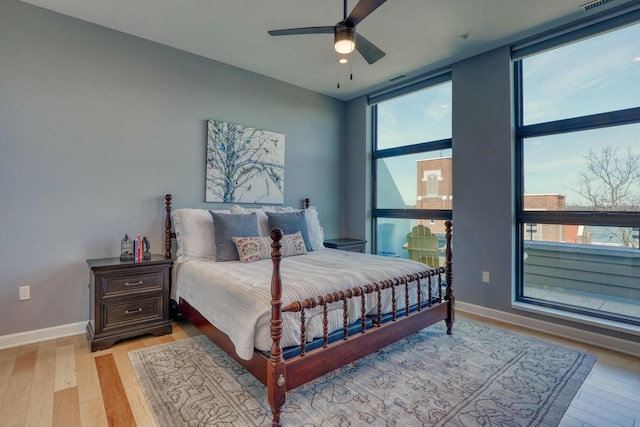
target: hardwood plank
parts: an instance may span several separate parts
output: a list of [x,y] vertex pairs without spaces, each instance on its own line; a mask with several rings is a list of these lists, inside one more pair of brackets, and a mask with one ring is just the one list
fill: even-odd
[[19,347],[16,347],[7,349],[0,350],[0,407],[1,409],[9,384],[10,378],[14,368],[17,357],[19,353]]
[[628,407],[622,404],[618,400],[618,398],[613,399],[599,396],[594,395],[587,392],[581,392],[578,398],[579,400],[600,410],[606,410],[615,412],[615,413],[633,420],[640,419],[640,405],[634,405],[634,407]]
[[[570,409],[577,409],[589,414],[594,417],[601,417],[617,425],[625,427],[633,427],[634,421],[633,419],[618,413],[614,409],[596,407],[589,403],[579,399],[573,401],[571,404]],[[587,420],[593,422],[590,418]]]
[[91,353],[88,339],[83,335],[77,335],[75,343],[76,378],[82,415],[82,403],[98,399],[102,401],[102,394],[95,362],[94,359],[94,353]]
[[558,423],[558,427],[582,427],[584,426],[584,422],[575,418],[571,416],[565,415],[561,420],[559,424]]
[[157,425],[155,419],[133,369],[128,356],[128,352],[138,349],[132,345],[114,348],[113,356],[129,402],[136,424],[140,426],[151,427]]
[[74,344],[63,345],[56,348],[56,357],[55,382],[54,391],[58,391],[77,386],[75,356],[75,348]]
[[36,360],[30,394],[25,423],[26,426],[33,426],[48,427],[52,425],[53,416],[54,400],[55,367],[56,349],[56,342],[52,340],[40,343]]
[[29,344],[26,344],[19,347],[19,353],[23,353],[36,352],[38,351],[39,343],[33,343]]
[[15,361],[13,370],[12,375],[18,375],[26,373],[33,374],[35,366],[37,355],[37,346],[35,350],[30,350],[26,352],[20,351]]
[[133,416],[121,379],[112,354],[107,354],[95,357],[95,361],[104,402],[108,422],[110,427],[133,426],[137,425]]
[[571,405],[568,409],[565,414],[565,416],[569,416],[585,422],[585,427],[589,426],[606,427],[620,427],[620,425],[607,419],[605,414],[601,415],[594,415],[574,407],[573,401]]
[[640,394],[635,395],[635,394],[626,393],[623,395],[619,394],[619,390],[606,386],[598,385],[588,383],[590,384],[584,384],[579,392],[595,396],[607,402],[613,402],[628,409],[640,411]]
[[61,347],[75,344],[75,336],[67,336],[69,337],[64,337],[56,339],[56,343],[58,347]]
[[617,390],[616,394],[622,395],[631,394],[637,394],[640,390],[640,378],[629,375],[628,374],[626,379],[618,376],[614,377],[603,373],[594,372],[592,376],[589,380],[591,384],[596,384],[599,386],[606,386],[613,390]]
[[90,400],[80,400],[79,405],[81,426],[100,427],[108,427],[109,425],[104,404],[102,397]]
[[38,381],[51,377],[55,370],[56,350],[56,343],[52,340],[41,342],[38,348],[34,371],[34,381]]
[[15,427],[24,426],[28,404],[33,373],[31,372],[11,376],[7,387],[7,391],[0,411],[0,425],[4,427]]
[[55,392],[54,395],[53,419],[52,424],[53,427],[81,427],[78,395],[78,391],[77,387],[69,387]]
[[181,339],[185,339],[191,336],[187,334],[184,329],[180,327],[175,325],[175,321],[172,325],[173,325],[173,331],[171,335],[176,341]]
[[146,347],[152,347],[158,345],[175,341],[171,334],[167,334],[158,337],[152,336],[143,338],[143,342]]

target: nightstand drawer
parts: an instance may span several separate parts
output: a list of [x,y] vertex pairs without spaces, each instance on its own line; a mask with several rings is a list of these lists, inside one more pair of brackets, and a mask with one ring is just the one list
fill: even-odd
[[151,297],[137,299],[132,301],[125,301],[118,303],[109,303],[104,305],[104,329],[123,326],[142,321],[150,321],[162,319],[163,314],[162,305],[162,295],[158,294]]
[[125,293],[152,290],[161,290],[163,282],[163,271],[156,271],[142,274],[127,274],[126,276],[106,277],[103,278],[103,288],[102,297],[106,297],[118,295]]
[[120,340],[146,334],[163,335],[172,331],[172,326],[169,318],[170,272],[172,261],[163,255],[155,254],[148,259],[138,262],[116,258],[104,258],[87,260],[90,271],[90,317],[87,327],[87,335],[91,344],[91,351],[103,350],[110,347]]

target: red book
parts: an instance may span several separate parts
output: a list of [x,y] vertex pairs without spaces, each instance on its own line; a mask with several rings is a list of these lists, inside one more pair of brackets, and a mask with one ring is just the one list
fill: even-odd
[[137,262],[139,262],[143,260],[143,248],[142,239],[140,234],[138,234],[137,237],[137,248],[135,257]]

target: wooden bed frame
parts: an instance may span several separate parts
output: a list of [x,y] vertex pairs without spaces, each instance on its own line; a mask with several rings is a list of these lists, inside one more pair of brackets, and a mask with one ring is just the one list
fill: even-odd
[[[235,348],[229,337],[214,326],[186,301],[179,299],[179,313],[188,320],[239,364],[245,368],[267,387],[267,394],[273,417],[272,427],[280,426],[281,411],[286,399],[286,392],[367,355],[442,320],[446,322],[447,334],[451,334],[455,316],[455,300],[452,289],[452,279],[451,221],[446,221],[446,240],[445,267],[430,269],[418,274],[384,280],[345,291],[339,291],[323,296],[317,296],[282,307],[281,297],[283,284],[280,276],[281,246],[282,231],[274,229],[271,233],[273,251],[271,256],[273,265],[271,284],[272,304],[270,329],[272,344],[269,357],[256,349],[251,360],[241,359],[236,353]],[[393,308],[391,320],[382,323],[379,303],[377,321],[374,316],[373,326],[365,327],[364,307],[362,311],[362,329],[349,337],[347,331],[347,311],[344,312],[344,337],[332,343],[327,341],[326,308],[329,303],[343,302],[345,311],[348,298],[364,298],[365,294],[376,293],[380,303],[380,291],[384,289],[390,289],[393,296]],[[281,344],[282,328],[282,312],[301,312],[301,354],[284,360]],[[321,306],[325,312],[323,347],[306,352],[304,334],[304,310]],[[396,310],[396,288],[405,290],[405,307],[409,304],[408,283],[417,281],[418,303],[413,312],[406,310]],[[171,230],[172,226],[170,213],[173,197],[168,193],[165,197],[166,218],[165,223],[165,257],[171,258],[171,241],[175,235]],[[432,297],[438,301],[432,303],[431,286],[431,277],[440,285],[441,274],[445,274],[446,288],[442,296],[442,286],[438,286],[439,294]],[[427,279],[429,286],[429,301],[420,301],[420,279]],[[305,207],[310,205],[306,198]]]

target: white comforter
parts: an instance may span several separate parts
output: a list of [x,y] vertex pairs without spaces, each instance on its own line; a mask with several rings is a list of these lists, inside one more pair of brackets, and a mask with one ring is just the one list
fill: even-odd
[[[271,343],[269,328],[270,316],[272,260],[267,259],[246,264],[239,261],[219,262],[208,260],[189,261],[178,265],[172,295],[177,301],[180,297],[187,301],[222,332],[226,333],[234,344],[237,354],[244,359],[251,359],[254,348],[270,351]],[[302,255],[283,258],[281,262],[282,292],[283,307],[293,302],[379,281],[427,270],[429,266],[409,260],[328,249],[323,249]],[[300,344],[300,313],[284,313],[283,339],[280,344],[284,347]],[[322,317],[320,308],[306,311],[306,336],[308,340],[322,336]],[[343,324],[342,303],[332,304],[329,313],[329,331],[341,328]],[[358,319],[360,315],[360,298],[353,298],[349,306],[350,323]],[[374,294],[369,295],[366,310],[374,314],[377,309],[377,298]],[[391,294],[387,292],[383,296],[383,312],[391,311]],[[400,287],[397,296],[398,309],[404,307],[404,287]],[[427,297],[428,292],[426,279],[421,281],[424,301]],[[410,292],[410,304],[417,302],[415,292]],[[434,292],[438,288],[433,284]]]

